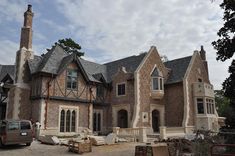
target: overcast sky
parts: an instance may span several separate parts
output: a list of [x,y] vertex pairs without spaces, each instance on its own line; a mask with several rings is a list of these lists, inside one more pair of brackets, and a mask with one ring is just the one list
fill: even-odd
[[114,0],[55,0],[51,1],[47,0],[0,0],[0,64],[14,64],[16,52],[19,48],[20,29],[23,23],[23,14],[26,10],[28,4],[32,4],[32,8],[34,13],[33,26],[33,48],[36,54],[40,54],[45,53],[45,49],[51,47],[58,39],[70,37],[80,44],[85,54],[85,58],[95,62],[102,63],[133,55],[137,55],[142,52],[148,51],[152,45],[156,46],[161,55],[166,55],[169,60],[192,55],[194,50],[199,50],[202,44],[207,53],[211,83],[214,85],[215,89],[221,89],[221,85],[224,79],[228,76],[227,69],[232,60],[216,62],[216,52],[211,45],[211,42],[217,39],[216,33],[223,24],[222,18],[223,14],[223,10],[219,7],[221,0],[214,0],[214,3],[209,0]]

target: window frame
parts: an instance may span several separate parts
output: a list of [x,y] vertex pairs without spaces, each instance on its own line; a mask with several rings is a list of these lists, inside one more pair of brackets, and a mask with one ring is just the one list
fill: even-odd
[[[78,73],[77,69],[72,69],[68,68],[66,72],[66,89],[71,90],[78,90]],[[75,71],[76,72],[76,76],[73,76],[73,74],[69,75],[69,72],[74,72]],[[70,87],[68,87],[69,77],[71,79],[70,82]],[[76,82],[76,86],[77,87],[73,88],[73,83]],[[74,77],[76,80],[75,82],[73,79]]]
[[206,98],[206,101],[207,113],[208,114],[212,115],[215,114],[215,108],[214,99],[208,98]]
[[[196,98],[197,114],[203,115],[201,114],[205,114],[205,112],[204,99],[203,98],[199,98],[200,97]],[[203,112],[199,112],[199,104],[202,104],[201,106],[204,107],[202,108]],[[199,100],[200,99],[202,100],[200,103],[198,102]]]
[[[72,133],[76,133],[78,131],[79,119],[79,109],[80,108],[76,107],[71,106],[73,107],[60,106],[59,113],[59,125],[58,132],[61,134]],[[67,112],[70,112],[69,120],[69,124],[66,122],[68,122],[67,119]],[[61,118],[62,116],[62,111],[64,112],[63,119]],[[73,112],[75,113],[73,117]],[[64,125],[63,126],[63,127],[60,126]],[[70,125],[69,126],[69,127],[66,126]],[[63,120],[63,125],[62,123]]]
[[[163,72],[159,71],[159,69],[155,66],[152,71],[150,77],[151,75],[151,90],[154,91],[164,91],[164,76],[163,78],[162,73]],[[157,87],[156,88],[158,89],[155,89],[154,85],[155,83],[154,84],[154,79],[157,79]],[[153,73],[156,69],[158,73],[157,72],[157,76],[155,75],[153,75]]]
[[[119,97],[126,96],[127,87],[126,82],[120,82],[122,83],[117,83],[116,86],[116,96]],[[119,94],[119,86],[120,86],[123,85],[125,86],[124,94]]]

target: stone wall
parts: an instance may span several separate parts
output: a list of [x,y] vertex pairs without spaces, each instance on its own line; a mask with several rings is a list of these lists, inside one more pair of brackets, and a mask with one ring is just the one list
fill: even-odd
[[193,95],[193,83],[198,81],[199,78],[202,79],[202,82],[208,83],[210,84],[209,78],[207,74],[207,71],[199,54],[197,53],[196,52],[195,60],[190,71],[187,79],[188,83],[188,89],[189,97],[188,95],[189,101],[189,117],[188,126],[194,126],[195,124],[196,119],[195,118],[195,107]]

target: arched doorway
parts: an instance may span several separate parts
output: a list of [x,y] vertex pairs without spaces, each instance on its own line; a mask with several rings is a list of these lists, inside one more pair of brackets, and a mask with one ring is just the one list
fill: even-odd
[[159,111],[155,109],[155,110],[152,111],[152,127],[154,132],[159,132],[159,128],[160,118]]
[[126,110],[122,109],[123,110],[119,110],[117,115],[118,117],[118,125],[117,123],[118,127],[123,128],[127,128],[128,126],[128,112]]

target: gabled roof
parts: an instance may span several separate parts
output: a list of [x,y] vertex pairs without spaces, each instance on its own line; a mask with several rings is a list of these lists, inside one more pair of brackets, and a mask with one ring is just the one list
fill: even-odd
[[165,62],[164,65],[168,68],[170,69],[170,74],[166,83],[166,84],[170,84],[179,82],[183,81],[183,79],[185,75],[187,69],[191,60],[192,56],[188,56],[188,57],[181,58]]
[[60,66],[61,62],[65,56],[69,56],[68,55],[60,46],[57,45],[55,46],[48,52],[43,56],[42,61],[41,61],[37,70],[37,72],[42,72],[54,74],[57,74],[58,69]]
[[127,72],[132,73],[136,72],[135,71],[138,67],[144,58],[147,53],[143,53],[137,56],[132,56],[118,60],[104,64],[106,66],[107,70],[107,81],[109,82],[111,81],[114,74],[117,73],[118,69],[123,66],[124,67],[125,67]]
[[86,73],[90,78],[91,79],[93,79],[97,81],[98,80],[99,82],[99,79],[95,79],[98,78],[94,75],[101,74],[102,74],[106,82],[107,82],[107,70],[105,65],[100,64],[88,61],[81,58],[79,58],[79,60],[84,69],[84,70]]
[[3,78],[8,74],[11,78],[13,81],[14,79],[15,69],[15,65],[0,65],[0,80],[1,82]]
[[31,74],[33,74],[37,72],[38,67],[42,61],[43,58],[40,56],[34,55],[34,59],[32,59],[28,60],[28,63]]
[[[42,72],[49,73],[57,75],[67,67],[67,65],[73,61],[77,61],[77,62],[81,69],[85,77],[88,81],[99,82],[101,77],[108,83],[112,81],[112,77],[116,74],[119,68],[125,67],[127,72],[133,74],[136,70],[146,55],[148,53],[143,53],[137,56],[132,56],[114,61],[103,64],[100,64],[85,60],[82,58],[76,56],[76,54],[69,54],[62,49],[59,45],[57,45],[54,47],[43,56],[35,56],[33,60],[29,60],[28,63],[32,74],[38,72]],[[182,81],[191,60],[192,56],[181,58],[169,61],[164,63],[165,66],[170,69],[170,74],[166,83],[167,84],[177,83]]]

